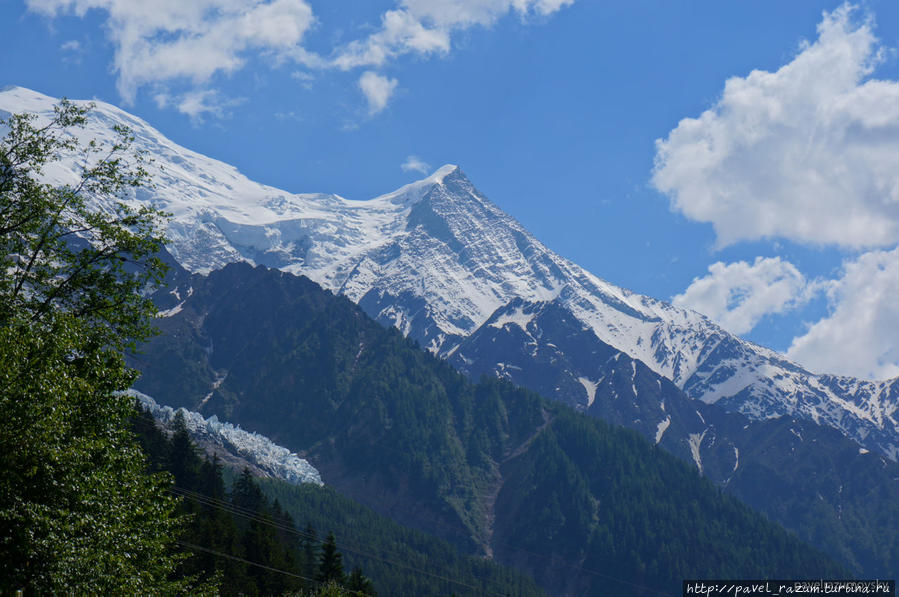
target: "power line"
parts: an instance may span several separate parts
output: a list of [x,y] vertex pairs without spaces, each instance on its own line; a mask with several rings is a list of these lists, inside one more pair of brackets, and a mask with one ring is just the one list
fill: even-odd
[[[186,489],[174,487],[172,492],[203,504],[244,517],[283,531],[289,532],[301,537],[324,543],[320,537],[301,531],[297,528],[275,522],[271,519],[258,516],[252,511],[219,499]],[[575,565],[558,557],[541,554],[500,541],[494,541],[513,550],[562,565],[570,569],[653,593],[661,596],[672,597],[671,593],[622,579],[594,570]],[[337,546],[348,552],[439,579],[477,591],[482,591],[486,590],[466,583],[391,560],[354,547],[348,547],[344,542]],[[488,590],[489,593],[503,597],[506,595]]]
[[[537,553],[518,546],[494,539],[492,539],[493,544],[501,545],[512,550],[553,563],[581,573],[646,591],[664,597],[672,597],[672,593],[623,579],[595,570],[573,564],[556,556]],[[253,512],[239,507],[233,504],[181,488],[173,488],[173,492],[183,492],[181,495],[213,507],[217,507],[284,531],[288,532],[323,543],[322,539],[304,533],[295,528],[276,523],[270,519],[261,518]],[[477,591],[486,590],[444,576],[419,569],[378,556],[359,548],[347,546],[344,542],[341,546],[343,550],[412,571],[427,575]],[[458,530],[442,521],[434,520],[431,524],[453,530]],[[394,450],[394,448],[376,442],[383,448]],[[211,503],[204,502],[204,500],[214,500],[218,505]],[[491,594],[503,596],[505,594],[493,592]]]
[[[573,564],[557,556],[537,553],[515,545],[494,539],[492,543],[538,558],[599,578],[636,588],[666,597],[674,597],[671,593],[622,579],[596,570]],[[179,488],[175,488],[186,497],[202,502],[206,500],[217,502],[206,504],[212,506],[227,510],[239,515],[251,518],[263,524],[323,543],[322,539],[303,532],[295,528],[280,524],[270,519],[260,518],[251,511],[222,500],[211,498],[202,494]],[[344,543],[340,546],[346,551],[403,567],[405,566],[382,557],[373,555],[358,548],[349,547]],[[434,524],[448,528],[452,527],[434,520]],[[433,574],[422,570],[409,567],[409,569],[427,574]],[[475,590],[479,588],[468,585],[464,585]],[[445,579],[460,584],[465,584],[449,579]]]
[[319,583],[316,580],[291,572],[275,568],[236,556],[204,547],[180,540],[178,540],[178,544],[188,549],[205,552],[232,560],[237,561],[273,572],[316,583]]
[[[309,534],[287,525],[280,524],[268,518],[261,517],[249,510],[209,496],[181,488],[173,487],[172,492],[176,494],[193,500],[208,506],[241,516],[276,529],[292,533],[301,537],[324,543],[324,541],[316,535]],[[338,545],[343,551],[352,553],[403,569],[437,579],[469,589],[481,594],[489,594],[501,597],[507,597],[507,593],[501,593],[473,585],[442,575],[379,556],[355,547],[349,547],[344,543]]]
[[[297,574],[258,563],[236,556],[183,541],[177,540],[181,546],[191,550],[200,551],[260,568],[273,572],[278,573],[311,582],[317,585],[322,585],[320,581]],[[365,593],[355,590],[343,587],[344,591],[358,595],[362,597],[366,597]]]

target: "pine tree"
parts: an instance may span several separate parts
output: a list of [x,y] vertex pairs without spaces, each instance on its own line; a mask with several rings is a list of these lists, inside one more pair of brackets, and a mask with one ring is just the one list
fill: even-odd
[[261,511],[265,502],[265,498],[258,486],[254,481],[249,469],[245,467],[242,471],[240,476],[234,484],[231,494],[231,500],[234,505],[245,511],[255,513]]
[[308,522],[301,536],[300,545],[301,565],[300,567],[302,576],[309,578],[317,577],[319,556],[319,542],[317,532],[311,524]]
[[352,571],[346,581],[346,587],[349,591],[354,592],[359,595],[365,595],[371,597],[377,597],[377,593],[371,580],[364,575],[360,567],[356,566]]
[[333,534],[329,532],[323,545],[321,553],[317,580],[323,583],[334,582],[341,585],[344,583],[344,572],[342,560],[342,555],[337,549],[336,540]]
[[170,442],[169,464],[168,469],[174,476],[176,486],[186,489],[193,489],[197,483],[199,473],[197,449],[187,429],[182,411],[179,408],[171,424],[172,434]]

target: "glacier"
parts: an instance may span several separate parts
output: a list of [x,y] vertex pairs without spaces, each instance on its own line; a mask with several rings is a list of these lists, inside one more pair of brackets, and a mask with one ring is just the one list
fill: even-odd
[[308,462],[286,448],[276,444],[266,437],[254,432],[249,432],[227,422],[222,422],[214,415],[206,419],[199,413],[182,408],[176,409],[164,405],[160,405],[151,397],[132,389],[125,393],[135,398],[158,420],[164,424],[172,423],[178,412],[182,414],[185,425],[193,437],[209,442],[243,458],[271,476],[295,485],[309,483],[322,486],[323,482],[317,469]]

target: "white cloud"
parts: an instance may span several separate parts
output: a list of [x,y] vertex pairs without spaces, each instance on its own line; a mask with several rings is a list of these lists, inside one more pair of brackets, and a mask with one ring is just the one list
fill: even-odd
[[67,64],[81,65],[83,55],[85,54],[85,49],[81,42],[73,39],[65,42],[60,45],[60,50],[63,52],[62,61]]
[[524,17],[531,13],[545,16],[557,11],[563,7],[572,4],[574,0],[402,0],[401,6],[415,18],[441,28],[463,28],[475,25],[490,26],[507,13],[514,11]]
[[727,264],[718,261],[708,267],[709,274],[700,278],[695,278],[685,292],[674,297],[672,301],[675,305],[692,309],[704,314],[732,333],[743,334],[751,331],[765,315],[786,312],[806,302],[818,287],[814,282],[810,284],[793,264],[778,257],[770,258],[757,257],[752,265],[744,261]]
[[450,41],[448,32],[435,29],[428,29],[406,11],[387,11],[382,17],[381,29],[366,39],[353,41],[340,50],[334,61],[336,67],[346,70],[362,66],[381,66],[397,56],[412,51],[422,55],[437,53],[446,54],[450,49]]
[[397,85],[397,80],[388,78],[371,71],[366,71],[359,79],[358,84],[368,102],[369,114],[373,115],[383,110],[393,94]]
[[402,171],[407,172],[418,172],[422,174],[427,174],[431,171],[431,166],[415,155],[409,155],[401,166]]
[[412,53],[425,56],[433,54],[445,54],[450,51],[452,33],[476,26],[489,27],[502,17],[513,11],[524,18],[532,14],[547,16],[571,4],[575,0],[401,0],[396,9],[386,11],[382,16],[381,28],[366,39],[353,41],[339,51],[333,63],[337,67],[347,69],[363,66],[381,66],[391,59],[403,54]]
[[315,76],[310,73],[302,71],[293,71],[290,76],[294,79],[300,82],[300,84],[303,88],[308,90],[312,89],[315,80]]
[[157,105],[163,106],[174,103],[178,111],[190,117],[194,123],[202,122],[204,117],[213,116],[220,118],[227,116],[230,108],[243,103],[244,99],[225,99],[215,90],[206,89],[187,92],[175,99],[168,97],[156,96]]
[[804,44],[793,60],[775,72],[753,71],[748,76],[729,78],[719,101],[698,118],[684,118],[665,140],[658,140],[652,181],[656,188],[670,197],[672,207],[692,219],[713,224],[720,246],[746,239],[781,237],[814,244],[834,244],[846,247],[890,247],[899,242],[899,154],[896,143],[899,133],[899,82],[870,78],[885,52],[872,32],[872,19],[858,21],[856,8],[846,5],[823,15],[816,42]]
[[289,55],[295,57],[305,32],[316,22],[311,7],[303,0],[155,0],[151,3],[144,0],[25,0],[30,10],[52,17],[71,12],[82,17],[92,9],[106,10],[108,30],[115,46],[114,68],[118,75],[118,90],[127,103],[132,101],[140,87],[147,84],[186,79],[196,84],[206,83],[216,73],[231,73],[243,66],[246,52],[250,50],[270,54],[276,59]]
[[827,293],[831,306],[830,315],[811,325],[806,334],[793,340],[788,356],[814,371],[849,375],[871,379],[885,379],[899,376],[899,345],[897,338],[899,323],[899,248],[888,251],[875,251],[864,254],[856,260],[845,264],[842,277],[828,284]]
[[[117,88],[125,103],[132,103],[142,88],[149,87],[160,105],[180,107],[195,114],[214,114],[206,102],[196,102],[215,85],[215,78],[240,71],[250,57],[267,59],[273,67],[289,61],[314,71],[381,68],[400,55],[411,53],[421,56],[450,53],[452,33],[478,25],[489,26],[511,12],[524,18],[551,15],[575,0],[399,0],[382,14],[379,25],[362,29],[375,32],[318,54],[303,47],[305,34],[318,23],[308,0],[24,0],[31,11],[53,18],[63,15],[85,16],[90,10],[105,14],[107,35],[114,48],[113,69],[117,76]],[[395,80],[365,72],[358,81],[367,98],[370,115],[383,110],[395,88]],[[296,70],[300,86],[311,87],[311,74]],[[181,93],[181,101],[170,100]]]

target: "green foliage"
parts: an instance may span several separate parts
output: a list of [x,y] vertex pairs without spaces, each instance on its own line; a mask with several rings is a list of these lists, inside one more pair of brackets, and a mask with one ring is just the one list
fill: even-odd
[[[497,534],[503,538],[496,551],[501,558],[526,558],[546,581],[575,592],[585,591],[583,569],[601,577],[604,588],[615,594],[649,595],[678,588],[678,575],[684,578],[732,578],[845,577],[845,571],[821,554],[720,490],[675,457],[652,445],[636,433],[557,407],[551,423],[526,452],[506,463],[504,473],[505,483],[498,497]],[[556,545],[562,563],[542,561],[533,555],[545,553],[548,544]]]
[[[225,489],[222,466],[216,457],[203,459],[185,428],[183,418],[176,416],[167,433],[146,418],[150,414],[139,405],[133,423],[140,442],[153,457],[152,466],[174,472],[177,480],[173,492],[186,497],[179,505],[187,519],[183,540],[185,559],[175,574],[215,581],[220,595],[282,595],[287,594],[332,595],[376,595],[373,584],[358,567],[347,579],[343,573],[342,556],[333,533],[329,533],[323,546],[314,527],[307,524],[305,531],[299,531],[292,516],[284,510],[278,500],[266,496],[247,468],[238,474],[229,493]],[[175,467],[192,473],[178,477]]]
[[[858,445],[842,436],[838,431],[783,418],[764,422],[764,433],[760,433],[763,423],[753,423],[746,431],[748,439],[740,451],[741,465],[728,482],[728,490],[751,505],[755,505],[775,520],[789,522],[804,539],[829,551],[852,568],[855,574],[862,577],[891,576],[899,569],[899,482],[899,465],[872,453],[860,455]],[[777,449],[778,446],[790,446],[789,450]]]
[[353,568],[353,569],[346,581],[346,587],[350,592],[354,592],[358,595],[364,595],[370,597],[377,597],[377,593],[371,580],[364,575],[361,568],[357,566]]
[[[154,307],[142,292],[148,284],[159,284],[166,270],[156,254],[161,248],[160,224],[164,214],[147,207],[136,211],[121,201],[128,192],[147,183],[145,170],[141,166],[143,155],[130,150],[133,138],[126,129],[116,128],[118,137],[110,147],[92,141],[84,145],[77,140],[77,129],[85,124],[86,109],[62,100],[50,122],[38,128],[34,115],[13,115],[0,123],[7,131],[0,146],[0,265],[5,274],[0,280],[0,321],[21,313],[34,323],[48,323],[56,312],[65,312],[85,323],[82,333],[88,346],[122,348],[151,335]],[[45,167],[62,156],[75,154],[80,165],[80,177],[70,185],[54,186],[40,181]],[[90,200],[102,202],[104,210],[93,210],[87,205]]]
[[[32,116],[16,115],[0,123],[7,131],[0,147],[0,309],[0,593],[23,589],[39,593],[162,594],[205,593],[207,586],[191,587],[190,579],[170,580],[179,560],[171,546],[181,520],[175,516],[175,500],[167,494],[168,475],[147,475],[144,458],[128,429],[133,405],[118,393],[130,386],[136,375],[125,366],[121,350],[149,336],[153,306],[139,291],[162,278],[163,266],[153,255],[160,245],[155,229],[160,215],[150,210],[134,212],[116,200],[144,179],[143,171],[126,163],[130,138],[124,129],[114,146],[79,145],[71,131],[84,123],[85,111],[63,100],[51,122],[38,129]],[[77,153],[82,167],[80,179],[70,186],[55,187],[39,182],[42,169],[62,153]],[[87,208],[88,197],[104,198],[109,209],[101,214]]]
[[[332,529],[339,542],[346,568],[354,570],[361,567],[379,594],[402,597],[442,597],[453,594],[463,597],[480,597],[486,595],[504,595],[519,597],[537,597],[544,594],[531,579],[523,574],[487,559],[465,555],[445,541],[399,524],[326,487],[311,485],[294,486],[274,479],[259,479],[258,483],[265,494],[276,499],[298,519],[308,520],[307,530],[315,527]],[[345,582],[348,589],[367,591],[354,585],[354,571]]]
[[81,323],[65,315],[53,316],[54,334],[34,333],[35,325],[21,322],[0,327],[0,463],[0,589],[5,593],[19,587],[49,593],[63,593],[80,587],[108,594],[165,593],[180,588],[165,581],[176,563],[168,548],[179,522],[172,516],[175,501],[166,494],[167,478],[145,474],[143,457],[123,425],[131,414],[130,401],[112,397],[112,392],[128,385],[131,379],[115,352],[103,352],[74,360],[71,355],[81,347]]
[[345,577],[342,560],[342,556],[337,549],[336,540],[333,534],[329,532],[323,545],[321,550],[318,575],[316,579],[325,584],[332,582],[343,585],[345,580]]

